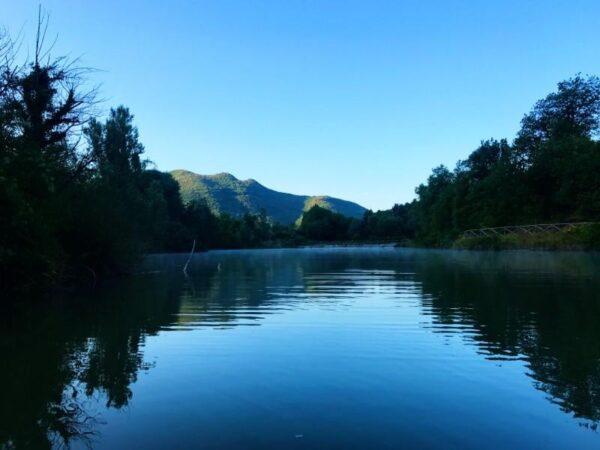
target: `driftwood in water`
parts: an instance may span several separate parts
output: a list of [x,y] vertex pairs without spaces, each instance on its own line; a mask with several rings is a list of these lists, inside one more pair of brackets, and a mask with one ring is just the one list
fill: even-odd
[[190,254],[186,263],[184,266],[183,271],[187,278],[188,274],[187,269],[189,264],[191,260],[195,250],[196,240],[195,241],[194,239],[193,244]]

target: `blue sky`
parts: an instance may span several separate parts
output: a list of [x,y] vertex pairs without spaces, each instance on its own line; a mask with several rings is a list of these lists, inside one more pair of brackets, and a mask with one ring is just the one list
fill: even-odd
[[[413,199],[415,187],[441,162],[451,167],[487,137],[513,137],[523,116],[537,100],[553,90],[557,82],[578,73],[600,74],[600,0],[591,1],[365,1],[290,0],[268,1],[102,1],[48,0],[40,3],[51,14],[50,35],[58,35],[55,53],[82,57],[85,64],[102,70],[94,74],[94,81],[100,83],[105,109],[122,103],[131,108],[148,156],[162,170],[182,168],[205,174],[228,171],[240,178],[254,178],[270,188],[300,194],[326,194],[356,201],[375,210]],[[0,22],[14,34],[23,31],[26,45],[32,43],[38,0],[0,0]]]

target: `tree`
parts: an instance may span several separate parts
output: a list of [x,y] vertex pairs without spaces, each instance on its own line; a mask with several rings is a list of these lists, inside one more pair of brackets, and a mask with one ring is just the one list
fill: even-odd
[[[0,43],[0,53],[4,52],[0,80],[0,205],[4,219],[0,228],[0,284],[28,285],[45,284],[61,277],[69,258],[62,245],[66,224],[72,215],[72,201],[85,177],[85,172],[90,162],[89,155],[78,150],[76,133],[88,118],[87,109],[93,101],[93,91],[87,92],[81,88],[83,71],[63,58],[52,59],[43,52],[43,41],[38,30],[34,60],[19,67],[10,56],[11,44],[6,37]],[[40,62],[45,55],[46,63]]]
[[600,124],[600,79],[594,75],[585,78],[578,74],[573,78],[559,82],[557,90],[536,103],[532,111],[521,120],[521,129],[514,144],[526,158],[539,145],[550,140],[572,136],[592,138],[598,131]]
[[304,211],[298,231],[307,238],[312,240],[323,241],[331,241],[348,239],[348,229],[352,220],[342,215],[316,205],[315,205],[305,212]]
[[133,124],[133,116],[126,107],[120,106],[111,110],[104,124],[93,118],[84,130],[88,145],[88,151],[93,157],[93,167],[87,184],[79,197],[78,212],[70,227],[72,250],[77,263],[92,268],[95,272],[110,273],[128,271],[144,251],[162,248],[164,234],[169,224],[169,207],[165,194],[165,184],[155,176],[144,174],[145,163],[140,159],[145,147],[140,143],[138,130]]
[[418,198],[416,211],[418,227],[418,235],[423,242],[429,245],[448,240],[453,232],[452,207],[453,197],[453,189],[455,178],[454,174],[448,170],[448,168],[442,165],[435,168],[429,177],[426,184],[422,184],[416,188],[417,199]]
[[139,141],[139,134],[137,129],[133,124],[134,117],[126,107],[120,106],[115,109],[111,109],[109,116],[104,125],[93,118],[86,130],[86,134],[91,152],[97,165],[98,171],[101,177],[119,183],[127,183],[140,177],[144,167],[141,157],[144,151],[144,147]]

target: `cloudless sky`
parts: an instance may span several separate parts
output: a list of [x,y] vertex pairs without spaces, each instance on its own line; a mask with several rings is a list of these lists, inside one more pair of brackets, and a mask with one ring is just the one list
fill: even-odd
[[[298,194],[325,194],[356,201],[369,208],[382,209],[414,198],[414,188],[426,179],[433,167],[443,163],[453,168],[457,160],[466,157],[485,137],[513,138],[521,118],[537,100],[553,90],[557,82],[578,73],[600,74],[600,1],[504,0],[441,1],[307,0],[122,1],[42,0],[42,7],[51,14],[49,35],[59,37],[54,53],[83,57],[84,64],[101,70],[92,76],[101,87],[104,109],[124,103],[133,111],[148,157],[162,170],[182,168],[204,174],[229,172],[241,179],[252,178],[271,188]],[[13,34],[23,32],[25,45],[32,45],[39,0],[0,0],[0,23]]]

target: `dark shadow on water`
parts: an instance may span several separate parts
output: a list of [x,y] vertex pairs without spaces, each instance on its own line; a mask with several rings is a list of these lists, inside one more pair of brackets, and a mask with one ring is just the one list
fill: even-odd
[[140,371],[147,370],[152,366],[143,360],[143,348],[146,337],[155,334],[179,308],[180,290],[160,277],[129,280],[100,290],[82,299],[69,299],[63,305],[23,307],[17,313],[3,317],[0,333],[0,352],[3,361],[0,378],[3,394],[0,410],[0,445],[9,448],[47,448],[67,446],[75,439],[91,445],[96,437],[96,426],[102,422],[101,414],[93,409],[92,395],[101,398],[108,407],[121,408],[127,405],[131,398],[130,384],[135,382]]

